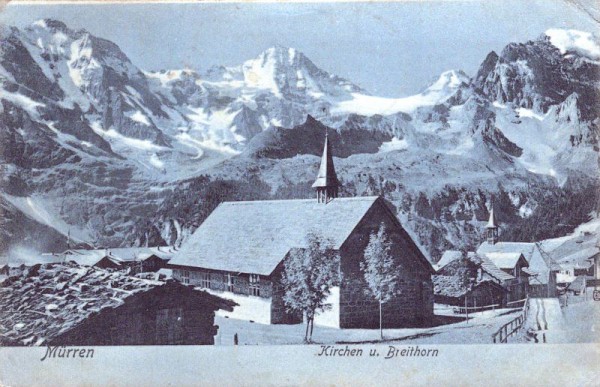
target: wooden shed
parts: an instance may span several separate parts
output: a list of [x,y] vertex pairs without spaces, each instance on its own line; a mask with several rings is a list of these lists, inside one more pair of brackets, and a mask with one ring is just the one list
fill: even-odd
[[215,310],[223,309],[231,312],[236,303],[173,281],[163,282],[136,278],[117,271],[111,271],[93,267],[84,267],[71,262],[64,264],[46,264],[29,267],[19,276],[10,277],[0,282],[0,308],[4,313],[0,314],[0,345],[53,345],[81,346],[114,345],[202,345],[213,344],[218,327],[214,325]]

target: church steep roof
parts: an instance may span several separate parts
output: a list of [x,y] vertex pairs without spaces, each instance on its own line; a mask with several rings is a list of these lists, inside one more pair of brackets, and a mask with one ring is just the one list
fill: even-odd
[[489,214],[490,214],[488,222],[486,226],[486,228],[498,228],[497,221],[495,216],[493,207],[492,207]]
[[317,177],[315,181],[312,186],[313,188],[328,187],[335,187],[339,186],[339,182],[335,171],[331,149],[328,137],[326,135],[324,148],[321,160],[320,166]]
[[195,267],[243,273],[254,273],[264,275],[270,275],[292,248],[306,248],[306,235],[311,231],[331,241],[334,249],[339,249],[368,211],[380,197],[371,197],[337,198],[324,205],[314,199],[232,202],[221,203],[189,238],[171,260],[170,265]]

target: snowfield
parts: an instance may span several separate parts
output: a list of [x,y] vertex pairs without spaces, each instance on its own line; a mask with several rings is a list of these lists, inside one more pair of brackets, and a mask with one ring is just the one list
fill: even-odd
[[[520,309],[500,309],[493,311],[488,311],[470,314],[467,322],[459,314],[451,317],[458,322],[427,328],[384,329],[385,340],[381,341],[378,329],[337,329],[315,324],[313,335],[313,342],[320,344],[351,343],[377,343],[381,342],[390,343],[394,342],[428,344],[492,344],[492,335],[504,324],[515,318]],[[237,333],[240,345],[267,345],[302,344],[304,336],[305,324],[287,325],[270,325],[225,318],[217,315],[215,322],[220,328],[215,339],[215,345],[233,345],[233,336]]]

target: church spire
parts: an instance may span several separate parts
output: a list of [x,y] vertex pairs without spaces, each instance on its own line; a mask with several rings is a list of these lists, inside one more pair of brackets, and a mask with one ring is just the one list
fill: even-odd
[[318,202],[327,203],[338,196],[339,182],[335,171],[331,149],[326,128],[325,137],[325,141],[323,153],[317,178],[313,184],[312,187],[316,189]]
[[493,201],[492,200],[489,218],[486,228],[487,240],[489,244],[494,244],[498,242],[498,227],[494,211]]

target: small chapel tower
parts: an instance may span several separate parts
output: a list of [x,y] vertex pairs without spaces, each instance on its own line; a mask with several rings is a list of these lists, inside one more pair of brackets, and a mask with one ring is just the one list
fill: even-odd
[[495,215],[494,212],[493,203],[492,201],[490,212],[490,216],[488,222],[486,226],[487,242],[492,245],[497,243],[498,241],[498,227]]
[[326,131],[325,142],[318,175],[312,187],[316,189],[318,203],[327,203],[338,196],[339,184],[335,170],[333,160],[331,149],[328,138],[327,131]]

